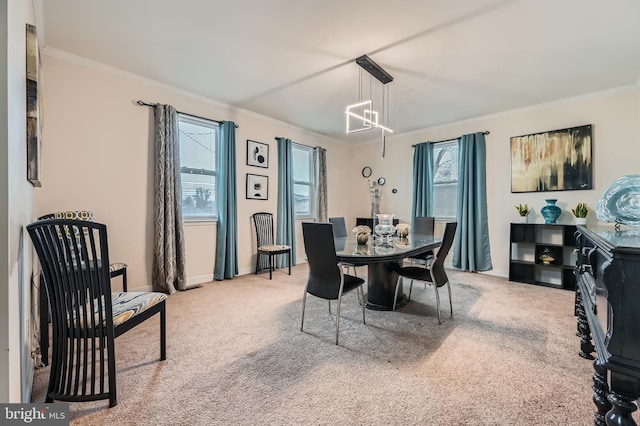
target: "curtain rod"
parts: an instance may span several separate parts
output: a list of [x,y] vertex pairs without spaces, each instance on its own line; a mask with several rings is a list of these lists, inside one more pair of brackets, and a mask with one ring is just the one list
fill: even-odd
[[[211,121],[215,122],[222,125],[222,121],[212,119],[187,113],[179,111],[176,111],[180,114],[195,118]],[[134,103],[140,106],[145,106],[154,107],[159,104],[153,104],[140,100],[138,100]],[[236,122],[235,127],[235,128],[239,128],[239,126]]]
[[[456,138],[447,139],[439,141],[431,142],[430,141],[427,143],[439,143],[446,142],[454,140],[460,139],[460,137]],[[490,131],[484,131],[483,134],[486,135],[490,134]],[[417,145],[411,145],[412,149],[413,148]]]
[[[314,147],[300,143],[293,141],[292,140],[292,144],[308,148],[314,148]],[[283,137],[275,137],[274,139],[277,141],[281,138],[285,138]]]

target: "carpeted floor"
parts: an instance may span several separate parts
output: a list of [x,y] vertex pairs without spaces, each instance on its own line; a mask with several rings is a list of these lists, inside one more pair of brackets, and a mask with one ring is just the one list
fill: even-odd
[[[355,291],[343,299],[339,347],[334,345],[334,320],[328,313],[327,302],[310,296],[307,300],[305,332],[300,332],[301,299],[307,274],[307,265],[297,265],[289,277],[284,269],[276,271],[271,282],[266,275],[248,275],[220,282],[206,283],[200,288],[177,294],[168,298],[168,360],[159,363],[158,319],[153,319],[116,339],[118,406],[109,409],[107,401],[70,404],[72,425],[481,425],[593,425],[592,363],[578,356],[573,292],[516,283],[485,275],[450,271],[455,317],[437,325],[433,287],[414,286],[412,301],[398,312],[366,311],[367,325],[363,325]],[[44,402],[49,368],[36,371],[32,402]],[[443,317],[448,319],[448,297],[442,289]]]

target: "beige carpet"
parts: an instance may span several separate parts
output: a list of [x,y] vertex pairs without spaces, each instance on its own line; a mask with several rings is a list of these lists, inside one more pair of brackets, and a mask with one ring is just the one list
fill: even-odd
[[[592,363],[579,357],[573,292],[510,282],[499,277],[450,271],[455,316],[439,326],[435,314],[435,298],[432,287],[414,286],[412,301],[398,312],[367,311],[367,325],[363,325],[355,292],[344,296],[339,347],[333,344],[334,322],[328,313],[326,301],[308,297],[305,333],[300,332],[301,300],[307,273],[306,264],[294,267],[292,276],[279,269],[270,282],[267,275],[243,276],[177,294],[168,298],[168,360],[159,363],[158,319],[152,320],[116,339],[118,405],[110,410],[106,401],[71,404],[71,424],[78,425],[514,425],[593,425]],[[36,372],[32,402],[43,402],[49,372],[47,367]],[[448,302],[445,290],[442,294],[444,318],[448,318]]]

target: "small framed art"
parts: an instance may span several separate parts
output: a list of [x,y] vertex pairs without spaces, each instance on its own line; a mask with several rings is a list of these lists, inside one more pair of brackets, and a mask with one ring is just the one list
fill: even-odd
[[251,140],[247,140],[247,165],[259,167],[268,168],[269,154],[269,145],[267,144]]
[[246,176],[246,198],[249,199],[268,200],[268,176],[251,174],[248,173]]

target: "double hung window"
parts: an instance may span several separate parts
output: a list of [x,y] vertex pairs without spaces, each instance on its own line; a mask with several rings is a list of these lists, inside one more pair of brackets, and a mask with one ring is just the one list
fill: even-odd
[[217,156],[220,133],[219,124],[215,121],[203,119],[179,113],[178,118],[179,144],[180,148],[180,164],[182,196],[182,212],[184,221],[215,220],[217,216],[216,194],[217,190]]
[[437,218],[448,219],[456,217],[457,205],[458,179],[458,139],[449,141],[436,143],[433,150],[433,168],[434,172],[433,183],[433,203],[432,214]]
[[293,175],[294,197],[294,210],[296,219],[305,219],[314,218],[316,214],[315,197],[315,189],[314,152],[313,148],[297,144],[292,144]]

